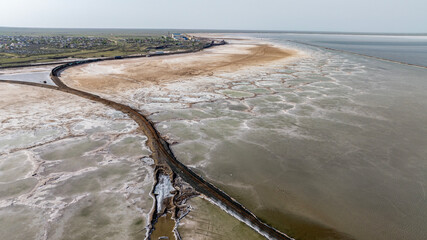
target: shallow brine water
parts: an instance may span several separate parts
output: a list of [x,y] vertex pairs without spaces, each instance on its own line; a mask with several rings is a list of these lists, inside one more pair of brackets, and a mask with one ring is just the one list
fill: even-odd
[[270,39],[276,39],[279,41],[283,41],[283,39],[316,45],[341,50],[387,59],[395,61],[427,67],[427,35],[414,35],[410,36],[400,35],[369,35],[335,34],[306,34],[289,33],[285,34],[273,34],[269,35],[263,34],[258,37],[266,37]]
[[[285,64],[233,74],[225,74],[192,82],[191,87],[182,82],[168,85],[169,89],[177,89],[179,97],[167,95],[160,89],[151,92],[153,99],[140,108],[155,112],[151,117],[157,124],[157,128],[174,143],[173,150],[179,159],[242,203],[266,222],[278,229],[298,239],[424,239],[426,235],[427,207],[426,193],[427,175],[427,69],[413,67],[324,50],[288,42],[286,35],[251,35],[304,51],[308,56]],[[177,103],[192,102],[191,109]]]
[[0,238],[5,240],[14,239],[144,239],[153,202],[150,194],[153,183],[152,163],[141,161],[142,156],[147,158],[152,153],[145,144],[147,138],[136,131],[138,125],[123,114],[97,103],[89,102],[81,98],[56,91],[27,86],[22,86],[2,83],[0,94]]
[[19,69],[1,69],[0,72],[0,81],[3,80],[10,80],[30,82],[44,84],[55,85],[51,79],[50,78],[50,74],[51,68],[55,67],[53,66],[45,66],[43,67],[31,67]]
[[[158,130],[168,139],[177,158],[243,204],[267,223],[297,239],[422,239],[426,236],[427,206],[426,194],[427,174],[427,70],[293,43],[286,40],[311,41],[301,36],[296,39],[286,34],[253,34],[249,37],[256,37],[301,50],[306,56],[285,63],[204,77],[126,92],[121,101],[150,114]],[[16,229],[27,227],[21,232],[23,238],[45,237],[60,238],[65,236],[85,238],[91,236],[127,238],[144,238],[146,219],[152,204],[149,194],[152,176],[149,166],[139,159],[150,154],[144,143],[146,137],[134,134],[135,125],[129,119],[113,111],[105,116],[107,109],[91,108],[83,102],[77,107],[65,98],[60,102],[45,102],[48,98],[34,98],[35,105],[24,104],[3,109],[0,142],[0,208],[2,236],[13,237]],[[195,211],[181,221],[177,229],[182,229],[183,236],[215,239],[219,232],[229,237],[256,238],[251,232],[216,211],[206,202],[196,199],[191,201]],[[343,41],[341,36],[335,39],[328,35],[328,43]],[[414,57],[410,51],[398,60]],[[380,47],[387,50],[393,47],[389,44]],[[88,107],[84,112],[79,109],[80,105]],[[401,47],[398,54],[405,53]]]

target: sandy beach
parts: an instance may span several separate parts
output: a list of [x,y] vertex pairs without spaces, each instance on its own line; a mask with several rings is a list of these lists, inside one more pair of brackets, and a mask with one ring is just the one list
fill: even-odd
[[160,84],[179,80],[184,78],[188,79],[192,77],[207,76],[212,76],[219,73],[235,72],[235,71],[249,67],[260,66],[297,56],[298,52],[294,50],[288,49],[262,42],[242,39],[238,40],[226,40],[230,43],[226,45],[204,50],[200,52],[182,55],[175,55],[150,58],[129,59],[117,61],[107,61],[99,63],[95,63],[79,66],[65,70],[61,79],[71,87],[89,91],[110,92],[133,89],[155,84]]

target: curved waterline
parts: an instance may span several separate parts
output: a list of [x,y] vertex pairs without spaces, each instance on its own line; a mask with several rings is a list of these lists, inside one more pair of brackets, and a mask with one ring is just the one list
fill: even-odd
[[309,43],[299,41],[291,40],[286,40],[289,42],[300,44],[308,46],[315,47],[327,50],[344,53],[360,56],[378,60],[388,62],[415,67],[427,69],[427,66],[403,62],[395,60],[388,59],[380,57],[373,56],[365,54],[344,50],[327,47]]

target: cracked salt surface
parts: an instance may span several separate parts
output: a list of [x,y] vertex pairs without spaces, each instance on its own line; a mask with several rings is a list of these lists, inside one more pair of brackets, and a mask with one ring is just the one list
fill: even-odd
[[2,84],[0,91],[0,179],[0,233],[3,239],[63,239],[70,236],[86,239],[96,235],[102,238],[129,239],[144,238],[153,201],[149,194],[153,184],[152,162],[149,157],[151,153],[145,145],[146,137],[135,133],[137,125],[125,115],[97,103],[89,103],[83,99],[60,92],[33,87],[7,84]]
[[[148,113],[162,135],[167,137],[177,158],[185,164],[196,168],[203,176],[240,201],[258,216],[271,222],[274,227],[284,231],[299,219],[304,219],[304,225],[294,229],[295,235],[308,233],[317,227],[325,230],[343,232],[360,239],[406,237],[417,239],[426,234],[424,230],[405,230],[398,226],[421,226],[427,215],[423,210],[421,215],[417,209],[426,209],[423,192],[425,165],[421,156],[425,156],[426,132],[421,124],[427,119],[425,106],[426,88],[424,79],[425,70],[400,66],[299,45],[290,44],[305,52],[305,57],[269,66],[251,68],[232,73],[217,74],[213,77],[196,77],[166,84],[160,87],[141,88],[112,96],[116,100],[129,103],[144,113]],[[253,191],[249,191],[239,186],[253,186]],[[378,229],[388,234],[378,236]],[[404,82],[401,78],[402,73],[408,78]],[[297,216],[293,220],[287,216]],[[254,198],[254,194],[263,198]]]
[[[424,126],[427,110],[425,106],[426,93],[425,70],[390,64],[287,42],[277,34],[274,42],[305,51],[304,57],[266,66],[251,68],[232,73],[222,73],[207,77],[194,77],[173,82],[113,94],[99,93],[99,95],[131,106],[148,115],[161,133],[172,145],[172,149],[179,160],[186,164],[197,168],[197,172],[245,205],[258,216],[285,232],[290,228],[299,237],[314,238],[321,232],[344,238],[351,236],[360,239],[380,239],[403,238],[420,239],[427,234],[422,227],[427,216],[424,186],[427,184],[423,176],[426,171],[424,160],[427,133]],[[141,162],[150,162],[150,158],[144,157]],[[15,120],[9,119],[4,122],[15,124]],[[378,236],[378,231],[385,233]]]

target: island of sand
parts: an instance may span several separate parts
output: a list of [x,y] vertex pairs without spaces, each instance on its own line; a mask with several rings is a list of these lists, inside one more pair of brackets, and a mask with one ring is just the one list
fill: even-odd
[[68,86],[87,91],[116,93],[131,89],[146,87],[153,84],[157,85],[173,81],[186,79],[198,76],[213,76],[220,73],[231,73],[245,68],[257,66],[262,66],[298,55],[297,51],[276,46],[266,43],[248,40],[228,40],[230,43],[226,45],[204,50],[196,53],[181,55],[162,56],[153,58],[133,59],[129,59],[117,61],[108,61],[78,66],[66,70],[62,75],[62,79]]

